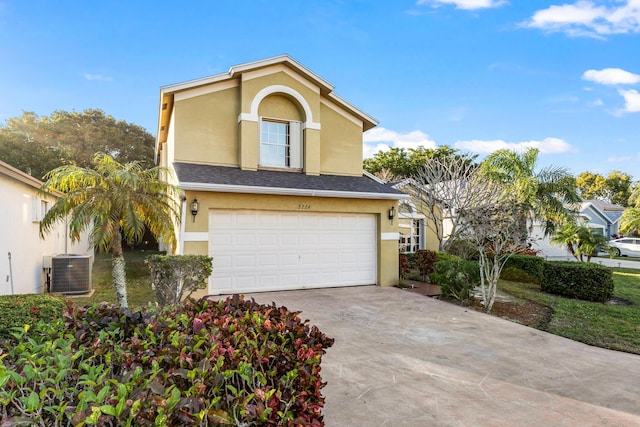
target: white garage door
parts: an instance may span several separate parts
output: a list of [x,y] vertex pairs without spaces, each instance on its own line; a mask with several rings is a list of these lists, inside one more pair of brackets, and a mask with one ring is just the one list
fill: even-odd
[[211,210],[209,222],[209,253],[213,258],[213,273],[209,282],[209,293],[217,294],[296,289],[319,287],[347,286],[376,284],[376,261],[377,257],[376,218],[371,214],[301,213],[295,212]]

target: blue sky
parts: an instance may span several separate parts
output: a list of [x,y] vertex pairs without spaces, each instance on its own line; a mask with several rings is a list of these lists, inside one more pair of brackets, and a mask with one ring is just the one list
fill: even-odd
[[483,156],[497,148],[537,147],[541,150],[540,165],[566,166],[573,174],[588,170],[605,174],[614,169],[640,176],[640,0],[436,0],[388,1],[366,0],[172,1],[0,1],[0,122],[28,110],[45,116],[58,109],[81,111],[87,108],[99,108],[119,119],[137,123],[156,135],[159,87],[225,72],[232,66],[286,53],[336,86],[334,92],[379,120],[380,126],[364,135],[366,155],[388,146],[411,147],[448,145]]

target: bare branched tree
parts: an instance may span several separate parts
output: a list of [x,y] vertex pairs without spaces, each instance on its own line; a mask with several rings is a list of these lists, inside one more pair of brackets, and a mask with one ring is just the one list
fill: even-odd
[[377,178],[386,183],[392,182],[398,180],[398,178],[393,172],[393,171],[387,168],[384,168],[374,174]]
[[488,203],[472,207],[459,213],[467,227],[464,233],[464,238],[475,246],[479,254],[480,280],[481,301],[486,312],[490,312],[493,306],[497,292],[497,283],[503,268],[510,257],[523,247],[518,240],[520,229],[519,216],[522,209],[513,201],[503,197],[496,201],[488,200]]
[[499,185],[486,179],[474,162],[474,157],[469,155],[461,155],[448,158],[434,158],[426,159],[423,165],[413,177],[405,181],[402,186],[402,190],[409,193],[416,208],[427,217],[426,226],[431,229],[438,238],[440,251],[446,251],[464,226],[460,216],[459,212],[481,204],[488,200],[493,199],[499,190]]

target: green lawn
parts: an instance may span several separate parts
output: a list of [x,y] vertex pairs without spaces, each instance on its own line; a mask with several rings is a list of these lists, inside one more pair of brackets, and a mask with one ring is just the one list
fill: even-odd
[[[150,274],[148,269],[144,262],[145,257],[159,252],[149,251],[133,251],[124,253],[126,263],[127,293],[130,308],[134,309],[155,301],[155,297],[151,287]],[[92,286],[94,293],[89,297],[77,297],[71,298],[75,305],[79,306],[90,305],[95,303],[104,301],[116,303],[116,299],[111,275],[112,267],[111,254],[96,254],[92,272]]]
[[551,333],[596,346],[633,353],[640,354],[640,270],[620,268],[614,268],[614,300],[618,304],[601,304],[560,297],[540,292],[539,286],[524,283],[501,281],[499,286],[501,290],[522,299],[536,302],[552,309],[550,321],[541,328]]

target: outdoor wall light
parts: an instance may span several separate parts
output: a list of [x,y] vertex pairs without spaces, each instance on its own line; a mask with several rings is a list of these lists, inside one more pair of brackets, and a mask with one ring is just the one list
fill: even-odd
[[395,216],[395,206],[393,206],[389,209],[388,213],[388,217],[392,224]]
[[193,219],[193,222],[195,222],[195,218],[198,212],[199,208],[199,204],[197,200],[197,198],[194,198],[190,205],[190,207]]

